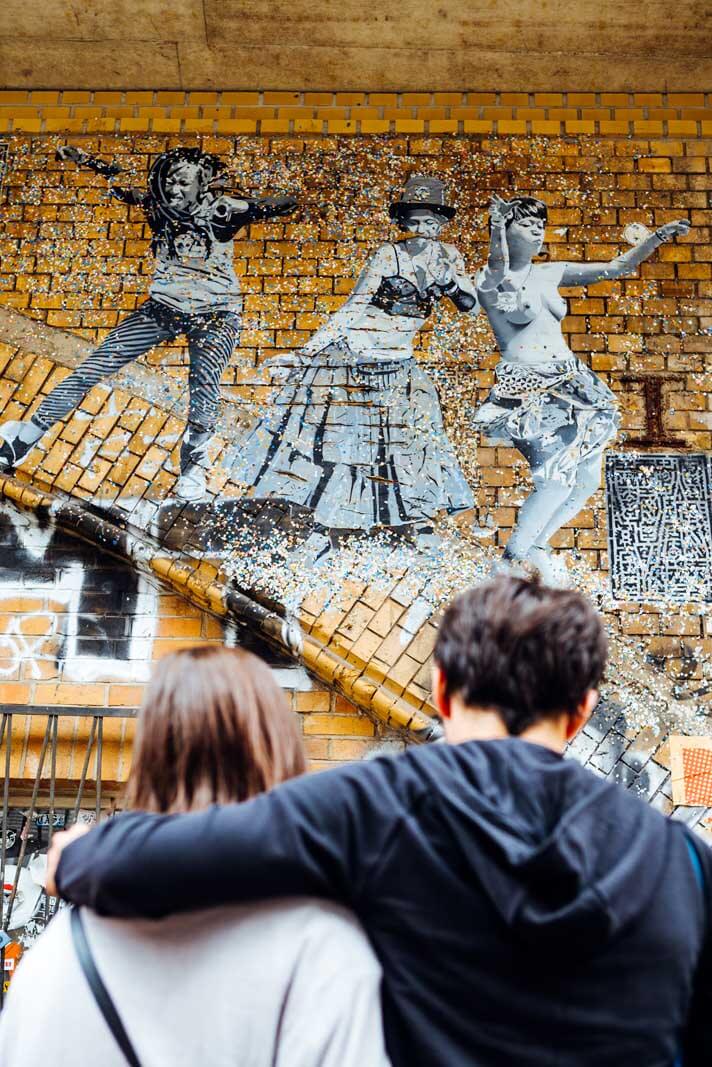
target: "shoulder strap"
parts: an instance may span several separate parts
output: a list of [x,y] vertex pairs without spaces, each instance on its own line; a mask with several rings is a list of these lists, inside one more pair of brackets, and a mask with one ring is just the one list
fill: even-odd
[[97,969],[86,935],[80,909],[74,907],[71,912],[71,928],[72,938],[77,957],[95,1000],[113,1036],[131,1067],[141,1066],[112,1000]]

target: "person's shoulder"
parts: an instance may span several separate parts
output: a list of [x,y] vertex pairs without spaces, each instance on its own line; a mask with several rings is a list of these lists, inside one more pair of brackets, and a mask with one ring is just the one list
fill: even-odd
[[297,900],[284,900],[279,904],[283,914],[288,914],[300,932],[300,938],[304,951],[311,955],[327,957],[333,961],[337,970],[339,961],[348,960],[349,969],[380,971],[380,965],[359,921],[351,911],[330,901],[307,898]]
[[242,942],[246,936],[259,937],[261,943],[276,943],[281,954],[334,956],[367,966],[378,966],[375,956],[359,922],[353,913],[346,908],[327,900],[300,897],[296,898],[279,898],[243,906],[229,906],[201,913],[200,929],[219,929],[224,938]]
[[566,261],[550,261],[548,262],[533,265],[534,275],[543,282],[550,285],[558,286],[560,283],[567,265]]
[[70,923],[71,908],[65,907],[57,913],[34,943],[24,952],[12,981],[13,986],[17,990],[23,987],[39,990],[40,986],[51,985],[57,978],[58,970],[66,967],[67,953],[72,951],[72,943]]

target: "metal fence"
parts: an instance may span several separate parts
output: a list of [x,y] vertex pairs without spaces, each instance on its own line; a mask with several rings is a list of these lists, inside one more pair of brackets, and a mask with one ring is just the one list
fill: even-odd
[[[106,777],[106,720],[135,719],[136,710],[123,708],[38,707],[0,705],[0,763],[3,773],[0,855],[0,881],[3,887],[0,930],[0,1010],[10,977],[20,953],[32,943],[58,908],[60,902],[48,896],[42,884],[46,854],[55,832],[81,822],[95,823],[121,806],[123,786],[116,778],[115,760],[111,760],[113,776]],[[68,763],[72,765],[71,776],[66,773]]]

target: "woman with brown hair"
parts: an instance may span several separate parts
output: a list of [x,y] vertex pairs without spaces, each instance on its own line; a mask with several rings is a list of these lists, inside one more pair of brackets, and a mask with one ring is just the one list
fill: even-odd
[[[244,907],[221,908],[154,921],[122,922],[81,911],[90,951],[137,1058],[143,1067],[190,1066],[253,1067],[388,1067],[382,1036],[379,965],[360,927],[349,913],[331,904],[300,898]],[[156,665],[139,714],[127,798],[129,807],[169,814],[203,810],[214,804],[245,800],[305,771],[305,759],[297,723],[268,667],[251,653],[212,646],[184,650],[165,657]],[[60,912],[18,968],[0,1024],[0,1062],[6,1067],[85,1067],[125,1065],[127,1060],[95,1003],[73,947],[69,908]],[[200,881],[200,854],[193,856],[196,883]]]

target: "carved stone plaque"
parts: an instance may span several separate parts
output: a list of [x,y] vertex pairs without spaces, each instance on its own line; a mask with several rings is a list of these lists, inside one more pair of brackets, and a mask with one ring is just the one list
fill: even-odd
[[705,454],[645,453],[609,453],[606,458],[606,481],[610,567],[613,593],[619,599],[637,601],[665,601],[679,603],[690,601],[712,601],[712,456]]

